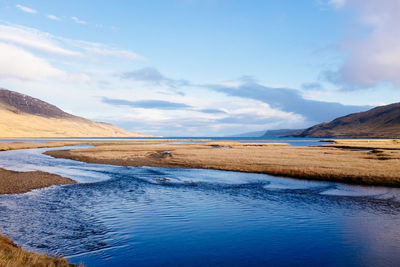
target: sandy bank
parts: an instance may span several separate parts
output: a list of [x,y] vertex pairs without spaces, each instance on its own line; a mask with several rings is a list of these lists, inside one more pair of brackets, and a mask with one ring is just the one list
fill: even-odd
[[[93,148],[73,150],[50,151],[45,153],[55,157],[72,159],[90,163],[111,164],[125,166],[145,166],[183,168],[199,168],[264,173],[272,175],[307,179],[333,181],[356,184],[377,185],[400,187],[400,144],[396,145],[399,149],[387,149],[376,143],[374,153],[370,153],[334,147],[297,147],[280,144],[228,143],[219,142],[215,143],[168,145],[154,145],[133,143],[105,144],[97,144]],[[352,144],[340,144],[341,148],[345,146],[351,147]],[[360,147],[360,141],[356,144]]]
[[[39,171],[29,172],[19,172],[11,171],[0,168],[0,194],[7,194],[24,193],[34,189],[37,189],[55,185],[71,184],[76,182],[70,179],[62,177],[58,175],[48,173]],[[38,148],[61,147],[67,145],[83,144],[82,143],[60,142],[38,143],[32,143],[15,142],[11,143],[0,143],[0,151],[22,149]]]
[[59,147],[73,145],[81,145],[86,143],[78,142],[52,142],[40,143],[16,142],[12,142],[8,143],[4,142],[0,144],[0,151],[14,150],[21,149],[43,148]]

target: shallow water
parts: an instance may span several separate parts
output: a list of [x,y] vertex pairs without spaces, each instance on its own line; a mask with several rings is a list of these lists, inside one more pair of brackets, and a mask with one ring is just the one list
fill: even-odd
[[0,195],[0,232],[9,236],[25,248],[36,251],[65,255],[71,263],[83,263],[87,266],[138,266],[181,265],[200,266],[209,265],[236,266],[268,265],[273,266],[304,265],[311,266],[323,265],[328,266],[394,266],[400,264],[400,189],[380,187],[353,186],[327,182],[308,181],[273,177],[268,175],[197,169],[170,169],[143,167],[123,167],[82,163],[70,160],[56,159],[40,154],[48,149],[33,149],[0,152],[0,167],[22,171],[41,170],[59,174],[77,180],[78,184],[52,187],[18,195]]

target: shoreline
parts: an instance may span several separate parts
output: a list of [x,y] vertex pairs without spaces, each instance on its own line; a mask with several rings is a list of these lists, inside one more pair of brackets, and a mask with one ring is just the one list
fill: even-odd
[[[0,195],[5,194],[16,194],[25,193],[35,189],[39,189],[55,185],[63,185],[76,183],[73,179],[67,178],[58,175],[40,171],[20,172],[13,171],[0,168]],[[73,264],[69,264],[63,257],[55,257],[24,250],[13,242],[10,238],[5,236],[0,233],[0,266],[48,266],[71,267],[78,266]],[[19,143],[0,143],[0,151],[20,149],[42,148],[64,146],[64,143]]]
[[16,150],[23,149],[45,148],[60,147],[65,146],[80,145],[91,144],[87,142],[51,142],[35,143],[23,142],[19,141],[11,142],[1,142],[1,139],[0,141],[0,151]]
[[[39,189],[47,187],[54,185],[63,185],[76,183],[75,181],[69,178],[66,178],[58,175],[40,171],[35,171],[23,172],[13,171],[0,168],[0,194],[12,194],[25,193],[35,189]],[[21,149],[43,148],[60,147],[67,145],[75,145],[79,143],[52,142],[53,143],[32,143],[14,142],[12,143],[0,143],[0,151],[14,150]]]
[[89,163],[117,165],[122,166],[142,166],[176,168],[191,168],[210,169],[245,172],[264,173],[269,175],[310,180],[328,181],[352,184],[396,187],[400,187],[400,144],[394,143],[388,144],[374,143],[370,142],[368,148],[374,148],[373,153],[350,150],[354,148],[365,147],[362,141],[344,144],[339,141],[337,143],[315,147],[296,147],[273,143],[248,143],[220,142],[189,144],[167,145],[160,144],[156,145],[135,143],[94,144],[92,148],[73,150],[53,150],[44,153],[57,158],[65,158]]
[[25,193],[36,189],[40,189],[55,185],[64,185],[77,183],[73,179],[67,178],[54,174],[39,171],[21,172],[12,171],[0,168],[0,194],[16,194]]
[[69,264],[64,258],[60,257],[49,256],[42,254],[27,251],[23,249],[17,245],[9,238],[5,236],[0,234],[0,266],[46,266],[69,267],[75,267],[79,265]]
[[[343,141],[337,140],[332,144],[315,147],[301,147],[289,146],[284,143],[254,143],[218,142],[183,144],[142,143],[138,142],[113,142],[107,143],[77,142],[20,143],[0,143],[0,151],[18,149],[24,149],[60,147],[67,145],[76,145],[89,144],[94,146],[83,149],[53,150],[43,153],[54,157],[71,159],[89,163],[109,164],[124,166],[147,166],[173,168],[196,168],[258,173],[291,178],[337,182],[362,185],[371,185],[400,187],[400,142],[394,141]],[[34,172],[16,172],[0,168],[0,194],[12,194],[25,192],[54,185],[72,184],[76,181],[57,175],[38,171]],[[0,265],[11,266],[28,266],[35,262],[43,262],[43,266],[78,266],[68,263],[63,257],[53,257],[24,250],[16,245],[11,239],[0,234]],[[373,152],[358,151],[354,149],[368,149]]]

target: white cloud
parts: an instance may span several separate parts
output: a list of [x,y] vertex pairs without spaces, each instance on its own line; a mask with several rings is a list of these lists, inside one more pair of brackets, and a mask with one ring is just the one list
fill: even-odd
[[373,87],[382,83],[391,83],[400,87],[400,0],[385,0],[384,2],[373,0],[331,0],[331,2],[343,8],[352,8],[356,13],[356,21],[354,21],[358,27],[359,32],[352,35],[357,37],[352,37],[344,42],[343,47],[344,51],[347,55],[345,62],[337,71],[328,73],[329,78],[335,82],[360,87]]
[[15,45],[19,45],[26,48],[32,48],[44,52],[61,55],[68,56],[76,56],[81,54],[75,51],[70,50],[63,48],[61,44],[51,35],[32,28],[18,26],[14,26],[0,25],[0,41],[11,43]]
[[23,80],[39,80],[45,78],[57,76],[63,76],[64,72],[50,65],[47,61],[19,48],[15,46],[3,43],[0,42],[0,78],[3,79],[13,78]]
[[48,17],[46,18],[52,19],[50,20],[55,20],[59,21],[62,20],[58,17],[54,15],[50,14],[46,16]]
[[100,43],[90,42],[69,39],[52,35],[33,28],[16,25],[0,25],[0,41],[5,42],[25,48],[31,49],[42,52],[64,56],[76,56],[83,57],[88,54],[96,56],[113,57],[121,58],[131,60],[143,60],[144,57],[128,50],[120,49]]
[[85,50],[86,53],[90,53],[99,55],[104,56],[110,56],[115,57],[132,60],[143,60],[146,58],[142,56],[135,53],[131,51],[117,48],[100,43],[75,40],[62,39],[67,44],[80,49]]
[[74,22],[80,24],[85,25],[88,23],[86,21],[82,20],[78,19],[80,18],[75,17],[71,17],[71,18]]
[[259,101],[249,100],[236,103],[236,108],[232,109],[231,107],[227,114],[234,115],[247,115],[257,117],[267,118],[282,119],[286,119],[291,120],[292,118],[299,119],[303,116],[291,112],[287,112],[276,109],[271,108],[269,104],[263,103],[259,103]]
[[216,83],[221,86],[233,88],[238,88],[240,86],[240,82],[238,81],[223,81]]
[[88,47],[88,51],[96,53],[100,55],[109,56],[113,56],[115,57],[128,59],[133,60],[140,60],[144,59],[144,57],[132,52],[127,50],[113,49],[102,47],[93,47],[93,44],[92,47]]
[[38,12],[34,9],[24,6],[17,4],[16,7],[21,10],[25,12],[34,14]]
[[82,73],[73,73],[68,76],[68,79],[73,82],[84,83],[89,83],[93,82],[93,80],[88,74]]

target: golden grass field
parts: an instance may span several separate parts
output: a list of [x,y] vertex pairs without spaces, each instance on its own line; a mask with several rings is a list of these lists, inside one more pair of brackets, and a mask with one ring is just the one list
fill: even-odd
[[[272,175],[306,179],[320,180],[369,185],[400,186],[400,144],[392,141],[382,142],[358,141],[352,142],[339,142],[330,146],[310,147],[296,147],[283,144],[253,143],[240,143],[228,142],[193,144],[169,145],[157,145],[134,143],[103,143],[87,149],[51,151],[45,153],[55,157],[72,159],[92,163],[98,163],[128,166],[146,166],[184,168],[201,168],[248,172],[264,173]],[[367,148],[374,149],[371,153],[342,148]]]
[[388,139],[378,139],[366,140],[348,139],[346,140],[330,140],[334,143],[326,145],[322,146],[328,147],[332,147],[348,149],[352,148],[363,149],[393,149],[395,150],[400,149],[400,140],[398,139],[392,139],[394,140]]

